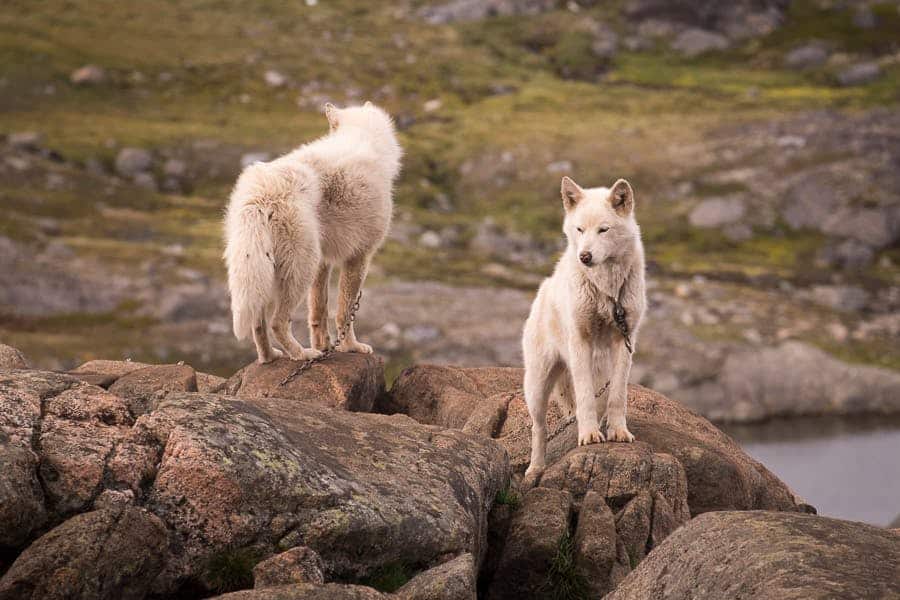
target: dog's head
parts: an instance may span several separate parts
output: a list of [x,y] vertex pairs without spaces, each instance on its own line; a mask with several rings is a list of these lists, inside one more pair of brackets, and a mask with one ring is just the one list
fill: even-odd
[[565,211],[565,217],[563,230],[580,263],[587,269],[611,259],[624,256],[632,252],[639,231],[634,215],[634,194],[631,186],[625,179],[619,179],[609,188],[582,188],[569,177],[563,177],[561,184],[561,194]]
[[393,121],[388,113],[371,102],[367,100],[363,105],[340,108],[331,103],[325,104],[324,111],[329,123],[332,132],[352,128],[364,130],[373,135],[393,135],[394,131]]

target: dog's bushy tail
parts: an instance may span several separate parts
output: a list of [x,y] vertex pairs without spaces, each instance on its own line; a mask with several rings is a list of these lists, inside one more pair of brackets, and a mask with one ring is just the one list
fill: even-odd
[[264,321],[266,308],[273,298],[275,283],[274,244],[269,224],[271,198],[264,197],[272,191],[266,184],[267,173],[264,165],[253,165],[244,171],[235,188],[226,218],[226,246],[224,256],[228,273],[228,284],[230,292],[234,334],[239,339],[244,339],[251,335],[253,328]]

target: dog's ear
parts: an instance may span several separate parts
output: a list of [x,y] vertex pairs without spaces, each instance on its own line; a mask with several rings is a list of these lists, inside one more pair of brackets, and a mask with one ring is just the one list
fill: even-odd
[[567,211],[573,209],[584,196],[583,189],[568,176],[563,176],[561,183],[561,195],[564,206]]
[[329,102],[324,105],[323,110],[331,128],[334,129],[338,126],[338,108],[332,103]]
[[625,179],[618,179],[610,190],[609,199],[610,204],[617,213],[624,216],[631,214],[634,209],[634,194],[631,186]]

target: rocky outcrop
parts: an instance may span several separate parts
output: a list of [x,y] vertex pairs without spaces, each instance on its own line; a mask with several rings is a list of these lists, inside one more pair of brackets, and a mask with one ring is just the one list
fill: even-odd
[[[557,586],[571,584],[598,597],[608,592],[655,547],[693,516],[709,511],[763,509],[791,511],[813,510],[799,502],[785,485],[714,426],[677,403],[638,385],[629,387],[629,426],[638,439],[634,444],[600,444],[576,447],[576,424],[552,403],[548,418],[548,466],[532,490],[522,481],[522,505],[516,509],[497,507],[492,515],[491,549],[497,560],[487,563],[483,575],[489,598],[548,597]],[[496,439],[507,451],[518,478],[526,469],[530,448],[530,422],[520,388],[522,370],[514,369],[417,366],[403,372],[379,406],[382,410],[403,412],[422,422],[455,428]],[[560,574],[560,560],[569,565],[565,574]]]
[[297,372],[298,363],[287,359],[279,359],[267,365],[252,363],[230,378],[225,387],[228,393],[242,398],[273,397],[287,398],[357,412],[370,412],[376,400],[385,390],[382,358],[374,355],[339,353],[332,356],[326,361],[317,364],[315,369]]
[[254,588],[261,588],[302,583],[324,584],[324,564],[320,556],[313,550],[304,546],[299,546],[274,556],[256,565],[253,570]]
[[[136,418],[124,394],[143,392],[144,375],[166,367],[141,367],[123,374],[106,390],[69,375],[27,370],[0,370],[0,494],[0,556],[19,555],[0,582],[5,597],[40,597],[51,592],[65,597],[90,597],[97,590],[126,590],[128,597],[222,588],[211,565],[234,555],[255,557],[248,568],[274,553],[305,545],[321,556],[324,581],[356,581],[387,564],[400,564],[414,573],[463,554],[471,554],[470,580],[485,554],[488,514],[496,492],[507,485],[510,470],[503,450],[491,441],[461,432],[420,425],[408,417],[357,414],[320,406],[314,401],[333,371],[323,374],[327,361],[304,373],[306,393],[295,383],[296,398],[239,398],[218,394],[166,390]],[[105,539],[121,535],[132,553],[98,553]],[[146,533],[157,524],[162,536]],[[129,535],[141,536],[141,543],[131,544]],[[354,386],[335,387],[346,395]],[[360,368],[359,378],[373,375]],[[98,372],[102,364],[82,371]]]
[[608,598],[612,600],[643,598],[691,599],[696,600],[742,597],[749,598],[884,598],[900,596],[900,534],[864,524],[808,515],[753,511],[708,513],[695,519],[674,533],[629,575]]
[[847,364],[810,345],[799,342],[787,342],[777,347],[731,354],[725,361],[717,384],[706,384],[692,397],[694,406],[712,419],[720,421],[752,422],[770,418],[810,415],[895,414],[900,412],[900,374],[885,369]]
[[[799,509],[790,490],[764,467],[741,450],[739,446],[705,419],[688,410],[681,404],[640,386],[631,385],[629,389],[629,427],[641,444],[634,446],[604,445],[588,447],[590,453],[603,456],[612,451],[611,460],[623,460],[627,456],[642,464],[652,465],[652,456],[658,454],[671,456],[683,467],[686,478],[689,512],[694,515],[713,510],[750,509],[791,510]],[[514,471],[522,473],[527,466],[530,449],[530,421],[520,387],[522,369],[470,368],[417,366],[403,372],[393,385],[390,402],[380,406],[386,410],[406,413],[421,422],[455,428],[492,437],[507,449]],[[548,412],[548,466],[541,484],[557,481],[553,465],[571,454],[576,445],[575,421],[563,414],[554,402]]]

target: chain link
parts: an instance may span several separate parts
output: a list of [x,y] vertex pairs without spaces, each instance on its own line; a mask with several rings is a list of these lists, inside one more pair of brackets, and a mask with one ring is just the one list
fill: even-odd
[[308,359],[291,372],[280,382],[279,387],[285,386],[302,373],[310,368],[315,364],[323,361],[336,352],[337,348],[346,338],[356,318],[356,315],[360,307],[360,303],[362,296],[362,290],[360,290],[354,302],[350,308],[347,320],[342,328],[337,331],[336,339],[316,358]]

